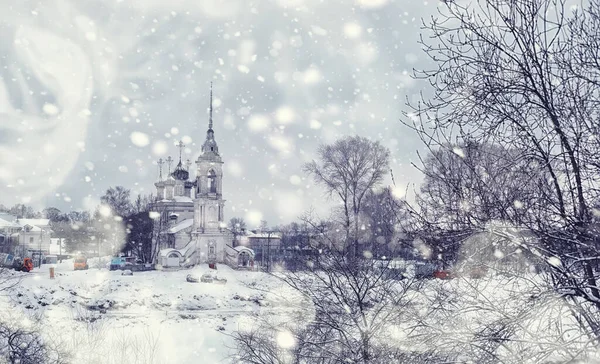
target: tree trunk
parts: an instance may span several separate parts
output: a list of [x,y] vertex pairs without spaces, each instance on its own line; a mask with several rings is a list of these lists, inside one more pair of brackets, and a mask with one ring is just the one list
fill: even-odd
[[357,256],[358,258],[359,250],[359,237],[358,239],[359,233],[359,213],[355,209],[354,214],[354,222],[355,226],[354,237],[354,243],[353,241],[354,246],[353,251],[355,259]]

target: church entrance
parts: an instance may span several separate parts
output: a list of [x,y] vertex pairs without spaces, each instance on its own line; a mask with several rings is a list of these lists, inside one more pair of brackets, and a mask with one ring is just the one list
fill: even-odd
[[239,253],[238,258],[238,266],[244,267],[248,267],[250,263],[250,255],[248,252],[244,251],[243,251]]

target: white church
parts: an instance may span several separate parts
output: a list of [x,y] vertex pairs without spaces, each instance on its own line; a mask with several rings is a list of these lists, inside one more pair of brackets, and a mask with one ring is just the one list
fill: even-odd
[[[222,189],[223,163],[214,135],[212,112],[212,83],[211,86],[208,130],[199,156],[196,161],[196,179],[190,179],[190,170],[191,163],[188,159],[185,168],[182,162],[182,154],[183,142],[179,143],[179,161],[174,170],[170,171],[173,158],[169,157],[166,161],[159,160],[159,180],[155,183],[157,198],[151,207],[152,211],[160,213],[160,219],[155,219],[155,231],[153,245],[159,252],[155,263],[163,267],[172,267],[187,266],[202,263],[226,263],[243,267],[247,267],[253,264],[254,253],[251,249],[241,246],[233,247],[233,236],[227,228],[224,218],[224,210],[225,202]],[[168,166],[168,173],[165,180],[162,176],[162,165],[166,162]]]

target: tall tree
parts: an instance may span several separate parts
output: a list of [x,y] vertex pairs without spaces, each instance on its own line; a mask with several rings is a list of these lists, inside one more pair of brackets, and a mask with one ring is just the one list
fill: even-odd
[[388,256],[395,253],[398,244],[397,237],[399,230],[399,225],[406,217],[407,212],[403,202],[395,197],[390,187],[386,187],[379,191],[369,191],[365,197],[363,212],[365,222],[365,230],[369,235],[367,239],[370,245],[370,249],[375,257]]
[[[307,173],[311,174],[316,182],[324,187],[329,195],[338,197],[343,204],[344,224],[346,231],[346,244],[350,244],[352,252],[356,255],[358,252],[360,223],[359,218],[363,202],[367,192],[380,184],[389,169],[389,151],[377,141],[375,142],[363,137],[356,136],[340,139],[331,145],[321,145],[317,151],[318,159],[304,165],[304,169]],[[353,235],[351,230],[352,222],[354,223]],[[350,238],[352,234],[352,244]]]
[[262,232],[264,232],[268,230],[268,222],[265,220],[261,220],[259,226],[259,230]]
[[101,202],[110,207],[113,214],[122,217],[124,217],[130,214],[132,210],[132,205],[130,199],[130,195],[131,191],[121,186],[114,187],[110,187],[106,192],[101,198]]
[[153,200],[153,196],[152,194],[148,195],[142,195],[138,194],[135,200],[132,205],[132,213],[136,213],[135,214],[143,212],[148,212],[150,208],[150,204]]
[[137,257],[141,259],[145,263],[152,261],[152,244],[153,226],[154,220],[150,217],[148,212],[141,212],[130,215],[126,220],[127,226],[127,237],[126,239],[127,243],[122,250],[127,251],[133,251]]
[[62,212],[57,208],[53,207],[47,207],[49,208],[45,208],[42,212],[45,218],[46,218],[53,222],[60,221],[61,219]]
[[243,218],[235,217],[234,217],[230,219],[229,224],[229,230],[232,232],[233,236],[233,243],[232,241],[234,248],[237,244],[237,238],[243,234],[243,233],[246,229],[246,223]]

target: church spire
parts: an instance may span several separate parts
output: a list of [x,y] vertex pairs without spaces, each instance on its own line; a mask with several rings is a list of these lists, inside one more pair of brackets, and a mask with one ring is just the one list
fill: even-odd
[[212,113],[213,109],[212,104],[213,99],[212,88],[212,82],[211,80],[210,91],[210,97],[209,116],[209,125],[208,129],[211,130],[212,130],[213,126]]
[[202,150],[203,154],[206,153],[218,156],[219,155],[218,148],[217,144],[214,138],[213,121],[213,100],[212,83],[211,81],[209,112],[209,122],[208,129],[206,135],[206,139],[202,146]]
[[182,151],[185,146],[181,140],[180,140],[177,146],[179,149],[179,164],[177,165],[181,165],[182,163]]
[[160,157],[157,163],[159,168],[159,181],[162,181],[162,167],[164,163],[163,159],[161,158]]

